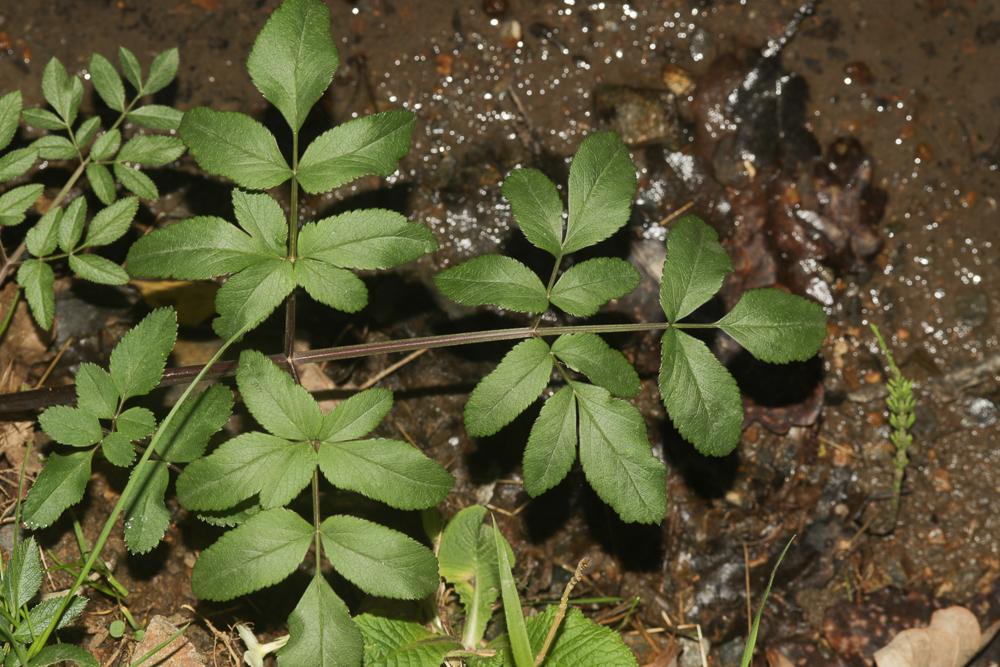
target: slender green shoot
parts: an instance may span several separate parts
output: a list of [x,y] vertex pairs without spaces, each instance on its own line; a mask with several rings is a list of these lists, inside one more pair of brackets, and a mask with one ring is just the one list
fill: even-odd
[[777,572],[784,558],[795,539],[795,534],[789,540],[779,556],[777,562],[772,570],[758,610],[753,621],[741,661],[740,667],[750,667],[758,636],[759,628],[763,613]]

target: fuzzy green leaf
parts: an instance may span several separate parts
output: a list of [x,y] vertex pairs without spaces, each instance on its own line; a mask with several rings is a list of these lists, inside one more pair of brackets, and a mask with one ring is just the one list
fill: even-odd
[[604,502],[608,503],[625,522],[658,523],[666,514],[665,467],[652,453],[643,418],[639,410],[626,401],[613,398],[605,389],[575,382],[572,387],[578,399],[580,460],[587,480]]
[[115,422],[116,430],[133,442],[143,439],[151,435],[156,429],[156,417],[148,408],[135,406],[127,409],[120,414]]
[[123,145],[117,155],[117,160],[123,162],[129,162],[151,167],[159,167],[170,163],[178,159],[184,152],[185,148],[181,140],[175,137],[163,135],[136,135]]
[[159,198],[159,191],[155,184],[150,177],[138,169],[126,165],[120,162],[115,162],[113,166],[113,172],[116,179],[126,190],[143,199],[150,200],[155,200]]
[[75,131],[75,140],[76,146],[83,150],[94,139],[101,127],[101,121],[99,117],[95,116],[80,123]]
[[36,150],[40,158],[47,160],[69,160],[77,157],[77,150],[73,143],[65,137],[57,135],[47,135],[38,139],[31,144],[31,147]]
[[461,645],[450,637],[434,634],[418,623],[378,616],[366,613],[359,616],[356,620],[364,638],[364,664],[383,667],[441,667],[448,652],[461,649]]
[[203,391],[192,396],[178,409],[173,419],[164,429],[157,444],[157,453],[167,461],[173,463],[188,463],[202,456],[212,435],[220,431],[230,417],[233,406],[233,393],[223,385],[216,384]]
[[44,667],[71,662],[81,667],[99,667],[99,662],[87,651],[81,647],[70,644],[51,644],[43,648],[31,662],[31,667]]
[[79,277],[98,284],[115,285],[123,285],[128,282],[129,276],[118,264],[99,256],[92,254],[70,255],[68,262],[70,269]]
[[278,651],[278,667],[296,667],[306,665],[321,665],[325,667],[355,667],[361,664],[364,650],[361,632],[352,619],[346,605],[335,593],[321,574],[316,574],[288,619],[289,642]]
[[826,336],[826,317],[822,307],[816,303],[774,288],[748,290],[731,311],[718,322],[718,326],[743,346],[757,359],[771,363],[786,363],[792,361],[804,361],[815,355]]
[[279,583],[295,571],[312,543],[314,534],[313,527],[297,514],[283,507],[261,512],[227,533],[202,553],[195,565],[192,576],[192,590],[201,599],[224,601]]
[[621,397],[634,397],[640,392],[640,380],[636,371],[621,352],[612,348],[598,335],[587,333],[561,335],[552,345],[553,354],[573,370],[586,376],[594,383],[606,389],[614,395]]
[[109,170],[104,165],[90,164],[84,169],[89,182],[94,193],[103,204],[108,205],[114,202],[116,194],[115,181]]
[[113,418],[117,409],[119,396],[113,380],[108,372],[99,366],[89,362],[80,363],[75,379],[75,390],[77,398],[77,407],[101,419],[109,419]]
[[571,164],[569,179],[568,209],[569,213],[565,239],[562,248],[564,255],[593,245],[606,239],[628,222],[631,209],[631,203],[637,188],[635,169],[627,148],[618,136],[612,133],[603,132],[589,135],[581,144]]
[[299,253],[301,257],[311,258],[344,268],[365,269],[384,269],[407,263],[435,250],[438,246],[433,233],[423,225],[408,222],[404,215],[384,209],[362,209],[331,217],[303,226],[299,239]]
[[471,394],[464,412],[465,425],[469,435],[476,437],[492,435],[511,422],[535,401],[549,383],[553,362],[548,344],[540,338],[533,338],[520,342],[508,353],[494,370],[479,382]]
[[122,80],[114,66],[102,55],[96,53],[91,56],[89,67],[94,88],[105,104],[113,110],[121,112],[125,107],[125,92]]
[[23,520],[31,529],[44,528],[54,523],[67,508],[80,502],[83,497],[91,472],[93,449],[64,454],[54,453],[47,458],[44,467],[29,491],[23,505]]
[[39,422],[44,432],[55,441],[59,443],[76,447],[85,447],[93,445],[100,441],[103,434],[98,418],[82,409],[61,405],[57,405],[46,409],[39,417]]
[[216,298],[216,308],[219,315],[213,322],[213,329],[222,339],[227,339],[242,331],[246,331],[260,324],[279,306],[295,287],[292,264],[286,261],[275,258],[268,258],[252,265],[228,279],[218,292]]
[[305,191],[313,194],[331,190],[364,175],[388,176],[396,170],[400,159],[408,153],[415,117],[412,112],[396,109],[354,119],[329,130],[318,137],[308,146],[302,157],[299,167],[299,181]]
[[55,303],[53,287],[54,283],[54,275],[50,266],[45,262],[38,260],[26,260],[19,269],[17,275],[17,281],[22,288],[34,318],[42,329],[49,330],[53,324]]
[[58,243],[60,221],[63,216],[63,211],[61,207],[55,206],[50,208],[28,232],[25,238],[26,247],[31,254],[36,257],[43,257],[53,253]]
[[[235,217],[239,225],[257,242],[262,246],[266,253],[281,256],[285,256],[288,233],[288,226],[283,212],[277,201],[267,194],[251,194],[235,188],[232,194],[232,201]],[[299,246],[301,250],[301,235]]]
[[393,396],[391,391],[381,388],[372,388],[353,395],[324,415],[319,439],[328,442],[338,442],[357,439],[366,436],[379,425],[392,408]]
[[354,516],[336,515],[327,518],[321,523],[320,530],[324,552],[333,567],[343,576],[369,594],[397,599],[421,599],[433,592],[438,586],[437,562],[431,550],[402,533]]
[[44,572],[38,546],[33,536],[14,542],[9,555],[9,559],[5,565],[6,571],[0,582],[4,596],[4,602],[16,609],[23,607],[37,594],[41,586]]
[[522,169],[512,171],[502,186],[502,193],[510,203],[515,220],[529,242],[557,257],[562,255],[563,223],[563,206],[556,185],[541,172],[535,169]]
[[12,226],[20,223],[24,220],[27,210],[39,199],[45,187],[40,184],[30,184],[14,188],[0,195],[0,226]]
[[274,435],[291,440],[306,440],[320,438],[323,418],[316,402],[309,393],[288,374],[262,353],[252,350],[246,350],[241,354],[236,379],[244,403],[257,422]]
[[[55,596],[43,599],[31,609],[26,620],[19,625],[13,635],[15,639],[26,644],[30,644],[33,638],[37,638],[55,618],[64,600],[64,596]],[[88,601],[80,595],[74,595],[56,625],[57,629],[70,625],[82,613]],[[31,660],[30,665],[34,667],[38,662]]]
[[135,458],[135,450],[129,438],[125,435],[121,433],[109,433],[101,442],[101,449],[102,453],[107,460],[114,465],[120,467],[130,467]]
[[[570,608],[557,633],[544,662],[545,667],[604,667],[612,665],[616,667],[637,667],[636,658],[622,640],[619,634],[611,628],[600,625],[589,619],[578,608]],[[532,648],[536,653],[540,650],[554,622],[558,609],[558,605],[551,605],[542,613],[527,619],[527,628]]]
[[453,486],[454,480],[443,467],[406,442],[384,439],[373,439],[357,441],[323,443],[319,450],[319,466],[328,481],[339,488],[356,492],[396,508],[410,510],[432,507],[444,499]]
[[612,299],[616,299],[632,291],[638,285],[640,278],[638,272],[629,262],[615,258],[595,258],[575,265],[565,272],[554,285],[551,296],[552,303],[567,313],[580,317],[587,317],[595,314],[600,307]]
[[[145,466],[147,477],[134,499],[124,511],[124,535],[127,548],[131,554],[144,554],[156,547],[162,539],[170,523],[170,513],[165,504],[165,495],[169,481],[169,475],[167,464],[161,461],[150,461]],[[130,480],[140,473],[140,466],[132,472]]]
[[138,60],[132,51],[125,47],[119,47],[119,61],[126,79],[130,82],[136,91],[141,91],[142,87],[142,78],[141,67]]
[[176,76],[179,63],[179,53],[176,47],[160,53],[156,56],[150,66],[149,75],[143,86],[142,94],[147,95],[155,94],[170,84]]
[[358,312],[367,305],[368,295],[367,288],[363,281],[348,270],[315,259],[304,257],[294,263],[294,278],[297,284],[305,289],[311,298],[334,309],[350,313]]
[[90,158],[93,160],[109,160],[116,154],[121,145],[121,134],[119,130],[115,129],[102,133],[95,141],[90,152]]
[[122,337],[112,352],[110,358],[109,370],[122,399],[126,400],[131,397],[145,395],[154,389],[162,376],[166,361],[175,343],[177,330],[176,313],[172,308],[160,308],[152,312]]
[[228,441],[207,456],[196,460],[186,467],[177,480],[177,494],[182,504],[188,509],[210,511],[228,509],[256,494],[260,494],[260,504],[266,508],[279,506],[291,501],[309,482],[317,464],[315,451],[308,442],[292,443],[265,433],[251,432],[242,434]]
[[22,96],[20,92],[16,90],[0,97],[0,150],[6,148],[11,142],[19,124],[22,108]]
[[186,280],[210,279],[222,275],[239,272],[272,256],[264,253],[253,239],[234,225],[218,217],[194,217],[156,230],[138,239],[130,248],[126,262],[129,271],[133,276],[144,277],[172,278]]
[[743,409],[739,390],[734,379],[704,343],[683,332],[671,328],[665,332],[662,341],[662,355],[659,379],[660,392],[670,418],[678,432],[704,455],[723,456],[728,454],[738,445],[743,421]]
[[76,76],[70,76],[61,62],[56,58],[52,58],[43,70],[42,85],[43,96],[56,112],[68,125],[72,125],[75,120],[77,111],[82,100],[83,91],[82,84]]
[[516,260],[502,255],[486,255],[471,259],[437,274],[434,278],[435,285],[445,296],[458,303],[469,306],[493,305],[519,312],[532,313],[542,312],[548,308],[548,300],[545,286],[534,272]]
[[177,130],[180,126],[183,116],[182,112],[171,107],[162,105],[147,105],[131,111],[127,115],[128,120],[144,128],[160,130]]
[[234,527],[243,523],[251,517],[259,513],[261,508],[255,499],[248,499],[226,510],[207,512],[198,512],[197,515],[199,519],[210,525],[227,528]]
[[34,164],[38,157],[37,150],[31,147],[12,150],[0,157],[0,183],[11,180],[20,176],[30,169]]
[[262,124],[243,114],[235,112],[219,112],[200,106],[185,113],[179,129],[180,136],[200,166],[209,173],[229,178],[239,185],[251,189],[267,189],[282,184],[291,177],[292,173],[279,149],[275,138]]
[[678,321],[712,298],[719,290],[725,277],[732,269],[730,259],[718,240],[718,236],[714,229],[695,216],[683,216],[670,230],[667,239],[667,250],[660,290],[660,302],[669,322]]
[[563,387],[547,399],[531,429],[524,454],[523,469],[525,490],[534,498],[552,488],[566,477],[576,459],[577,445],[577,413],[576,400],[571,388]]
[[69,252],[75,249],[82,235],[86,222],[87,205],[86,198],[81,196],[74,199],[67,207],[59,223],[58,236],[59,247],[65,252]]
[[22,110],[22,118],[26,124],[32,127],[53,131],[65,130],[67,125],[57,116],[53,113],[45,109],[37,107],[29,107]]

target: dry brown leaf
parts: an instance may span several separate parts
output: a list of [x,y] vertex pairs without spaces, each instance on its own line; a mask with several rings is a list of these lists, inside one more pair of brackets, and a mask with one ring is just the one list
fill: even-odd
[[990,641],[1000,627],[1000,623],[995,624],[984,633],[973,613],[964,607],[954,606],[933,612],[929,627],[909,629],[899,633],[889,644],[876,652],[874,657],[877,667],[963,667]]
[[772,649],[766,649],[766,656],[768,667],[794,667],[794,663],[787,657],[779,651]]
[[147,305],[153,307],[174,306],[177,312],[179,324],[186,326],[196,326],[213,316],[215,312],[215,295],[219,287],[213,283],[172,280],[133,280],[132,284],[138,289]]

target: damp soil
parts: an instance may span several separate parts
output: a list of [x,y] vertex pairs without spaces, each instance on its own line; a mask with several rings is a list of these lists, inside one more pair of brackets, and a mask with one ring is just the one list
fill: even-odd
[[[647,663],[700,626],[714,665],[737,665],[747,625],[746,574],[756,600],[779,551],[793,534],[798,537],[778,575],[761,631],[761,646],[801,665],[863,665],[896,631],[924,623],[933,609],[955,603],[970,606],[985,625],[1000,617],[1000,344],[999,336],[1000,158],[1000,5],[973,0],[828,0],[807,17],[794,2],[725,1],[329,0],[342,63],[333,87],[306,123],[306,139],[354,115],[404,105],[419,116],[412,151],[395,177],[304,200],[306,219],[358,205],[395,208],[433,228],[442,250],[392,277],[370,278],[371,306],[350,321],[305,303],[300,323],[301,347],[521,324],[511,314],[473,312],[444,303],[428,285],[434,271],[471,256],[502,249],[537,267],[545,261],[518,237],[498,187],[514,165],[535,166],[562,183],[570,156],[585,132],[613,128],[629,143],[640,169],[640,191],[631,223],[601,250],[632,260],[646,275],[645,285],[600,316],[611,322],[657,319],[656,290],[668,222],[685,209],[712,222],[733,254],[736,270],[717,301],[695,315],[708,321],[749,287],[779,285],[821,301],[830,313],[829,336],[817,360],[779,368],[754,363],[724,339],[709,340],[745,390],[747,418],[740,448],[721,460],[700,456],[673,431],[655,392],[659,342],[646,334],[615,338],[645,379],[640,404],[655,452],[668,464],[669,515],[660,526],[623,525],[589,490],[578,470],[552,492],[532,501],[521,488],[519,466],[531,414],[490,439],[469,439],[460,422],[465,393],[506,351],[503,345],[429,351],[383,380],[398,398],[384,435],[408,438],[450,469],[458,481],[442,512],[477,502],[492,506],[518,555],[517,576],[531,600],[557,598],[579,558],[593,560],[578,595],[619,597],[624,603],[588,607],[589,614],[625,631],[628,642]],[[242,66],[254,36],[276,2],[269,0],[38,0],[0,5],[0,91],[20,87],[28,104],[40,103],[41,68],[53,55],[81,74],[92,50],[109,55],[125,44],[147,62],[156,51],[177,45],[182,56],[178,80],[159,97],[182,109],[203,105],[249,112],[280,134],[281,122],[252,86]],[[303,583],[298,580],[229,606],[198,603],[187,584],[195,556],[217,536],[177,508],[166,542],[147,556],[126,558],[118,537],[108,544],[115,575],[132,591],[126,602],[138,619],[187,613],[188,604],[223,632],[238,619],[252,620],[262,635],[278,632]],[[134,288],[86,290],[62,282],[55,335],[43,335],[22,321],[0,348],[24,383],[34,384],[69,340],[47,383],[67,383],[80,360],[104,360],[115,339],[155,298]],[[884,369],[867,327],[873,321],[888,335],[904,373],[916,381],[917,434],[898,518],[891,510],[892,456],[884,407]],[[140,214],[149,227],[196,214],[229,215],[228,184],[200,176],[184,161],[155,174],[164,198]],[[378,357],[309,370],[311,387],[321,392],[364,382],[396,360]],[[125,480],[102,468],[77,516],[93,537]],[[115,605],[100,595],[85,616],[80,639],[108,660],[119,646],[105,631]],[[192,312],[174,360],[178,364],[204,360],[215,345],[204,317]],[[199,622],[189,632],[201,650],[223,665],[231,658],[215,635]],[[73,558],[72,530],[65,521],[40,536],[57,557]],[[281,347],[277,317],[248,343],[265,351]],[[43,165],[44,181],[62,183],[64,165]],[[387,519],[417,534],[415,517],[399,514]],[[339,583],[356,611],[364,604],[345,582]],[[998,664],[996,641],[977,665]],[[357,500],[330,498],[331,507]]]

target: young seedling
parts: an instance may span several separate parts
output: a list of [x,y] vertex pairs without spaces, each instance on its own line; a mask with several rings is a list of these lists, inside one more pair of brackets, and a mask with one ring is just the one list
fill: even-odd
[[750,667],[752,660],[758,637],[759,629],[765,607],[778,570],[784,558],[795,539],[794,534],[788,542],[780,554],[772,570],[767,584],[764,591],[759,608],[753,620],[741,660],[740,667]]
[[905,473],[909,462],[908,451],[913,441],[911,430],[915,422],[915,399],[913,393],[913,383],[902,374],[896,363],[893,355],[876,325],[872,323],[871,328],[888,366],[889,377],[886,383],[889,394],[886,402],[889,413],[889,422],[892,429],[890,440],[895,448],[892,500],[893,517],[898,517],[900,501]]

